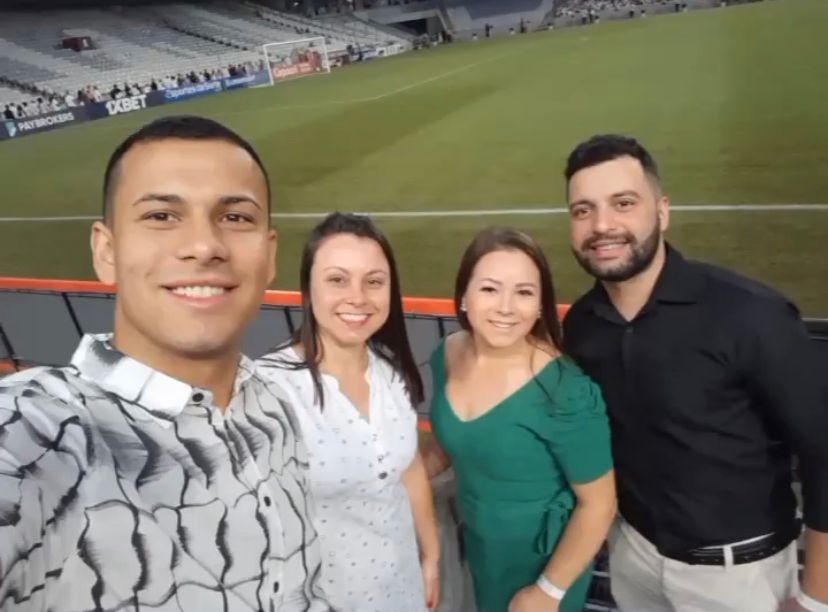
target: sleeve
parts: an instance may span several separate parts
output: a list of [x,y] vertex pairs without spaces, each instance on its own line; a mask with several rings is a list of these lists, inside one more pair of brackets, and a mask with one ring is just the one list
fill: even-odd
[[27,389],[21,394],[17,388],[0,385],[0,610],[34,610],[39,608],[49,577],[63,565],[63,557],[71,546],[71,538],[52,547],[44,541],[54,534],[55,518],[70,505],[85,471],[87,463],[85,435],[76,415],[71,414],[62,402],[35,394]]
[[828,532],[828,446],[825,442],[828,432],[828,387],[824,374],[825,364],[820,362],[815,343],[810,337],[794,305],[780,298],[756,300],[747,310],[744,320],[747,324],[747,339],[742,356],[749,391],[766,412],[769,420],[779,427],[798,458],[803,487],[803,510],[806,525],[818,531]]
[[568,481],[574,484],[586,483],[598,479],[613,468],[609,422],[600,388],[583,372],[577,370],[563,373],[563,377],[557,384],[547,408],[543,413],[539,433],[560,465]]

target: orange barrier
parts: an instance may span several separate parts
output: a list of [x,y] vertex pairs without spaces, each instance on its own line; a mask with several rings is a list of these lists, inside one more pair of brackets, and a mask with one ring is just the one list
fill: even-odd
[[[35,292],[53,292],[69,294],[114,294],[115,286],[89,280],[51,279],[7,277],[0,277],[0,290]],[[407,314],[441,317],[452,317],[456,315],[453,300],[444,298],[412,297],[403,297],[404,309]],[[297,307],[302,305],[301,294],[297,291],[267,290],[262,302],[268,305]],[[27,366],[8,360],[0,360],[0,375],[10,373]],[[423,431],[431,431],[431,426],[427,420],[420,420],[420,426]],[[559,316],[563,317],[568,309],[568,305],[558,305]]]
[[[97,293],[110,294],[115,292],[115,286],[89,280],[48,279],[8,277],[0,277],[0,290],[47,291],[69,293]],[[456,315],[453,300],[445,298],[413,297],[404,297],[403,301],[405,313],[425,315],[446,316],[452,317]],[[300,306],[302,302],[300,293],[296,291],[274,290],[267,290],[263,300],[264,304],[283,306]],[[568,305],[559,305],[558,310],[561,317],[565,315],[568,309]]]

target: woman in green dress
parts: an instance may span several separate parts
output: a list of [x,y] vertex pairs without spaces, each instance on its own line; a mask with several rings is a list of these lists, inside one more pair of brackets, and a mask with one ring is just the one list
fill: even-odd
[[477,235],[463,256],[456,282],[455,301],[462,330],[446,338],[436,349],[431,360],[434,384],[431,418],[435,438],[424,451],[431,476],[452,465],[458,482],[459,500],[465,523],[465,542],[479,612],[581,612],[591,579],[592,562],[607,535],[616,510],[608,419],[600,390],[561,349],[561,332],[549,267],[539,246],[527,234],[509,229],[488,229]]

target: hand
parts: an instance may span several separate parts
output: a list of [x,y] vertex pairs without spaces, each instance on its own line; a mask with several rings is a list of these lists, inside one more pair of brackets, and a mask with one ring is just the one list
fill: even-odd
[[559,612],[560,601],[549,596],[536,585],[530,585],[520,590],[512,599],[507,612]]
[[790,598],[783,601],[778,608],[778,612],[809,612],[801,606],[795,598]]
[[422,568],[427,609],[432,610],[438,608],[440,597],[440,569],[439,560],[424,559],[421,563]]

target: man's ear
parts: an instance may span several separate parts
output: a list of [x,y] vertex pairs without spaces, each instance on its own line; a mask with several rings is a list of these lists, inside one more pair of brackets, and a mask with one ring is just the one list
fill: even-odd
[[101,221],[96,221],[92,226],[90,239],[91,245],[93,264],[98,279],[103,283],[109,285],[114,285],[116,281],[115,254],[114,239],[112,228]]
[[657,203],[657,212],[661,231],[664,232],[668,229],[670,217],[670,200],[668,196],[662,194]]

